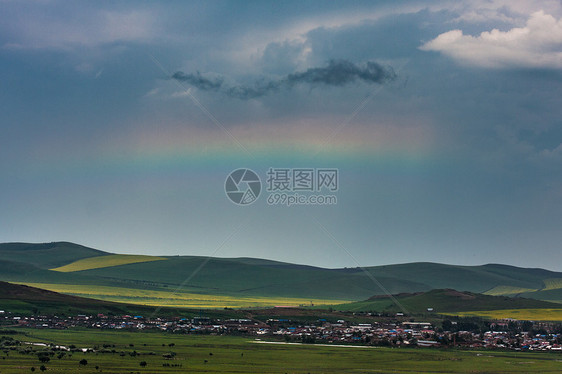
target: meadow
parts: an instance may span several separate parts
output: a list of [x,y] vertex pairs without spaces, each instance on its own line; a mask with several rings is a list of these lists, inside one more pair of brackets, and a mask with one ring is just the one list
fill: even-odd
[[71,272],[95,269],[136,263],[156,261],[167,260],[167,258],[154,256],[142,255],[135,255],[111,254],[110,255],[98,256],[81,259],[66,265],[50,269],[51,270],[61,272]]
[[[330,347],[314,345],[261,344],[253,337],[194,335],[181,335],[157,332],[102,331],[96,330],[67,330],[63,331],[45,330],[17,329],[18,334],[6,335],[22,342],[52,344],[80,348],[96,348],[96,352],[68,352],[58,359],[58,352],[45,363],[40,363],[37,352],[46,350],[45,346],[23,344],[8,352],[0,352],[0,373],[14,373],[31,372],[31,366],[38,372],[41,365],[45,365],[48,371],[62,373],[177,373],[184,372],[203,373],[377,373],[385,372],[408,373],[527,373],[531,372],[558,373],[562,371],[562,360],[560,354],[541,352],[471,351],[417,348]],[[87,365],[81,365],[80,360],[87,360]]]
[[[181,286],[183,291],[194,294],[228,296],[245,299],[251,303],[243,306],[261,305],[261,298],[296,299],[297,304],[308,303],[314,299],[318,305],[323,300],[335,300],[334,304],[340,304],[350,300],[356,301],[365,300],[385,292],[365,272],[371,273],[391,294],[425,292],[435,289],[452,289],[499,296],[504,295],[562,302],[562,273],[538,269],[528,269],[502,265],[463,266],[431,263],[416,263],[337,269],[330,269],[252,258],[209,258],[197,256],[172,256],[120,255],[102,251],[67,242],[37,244],[25,243],[0,243],[0,279],[9,282],[53,284],[84,285],[83,290],[74,294],[86,295],[83,291],[89,288],[95,291],[97,286],[117,287],[168,292]],[[115,300],[116,295],[106,293],[105,300]],[[510,309],[509,305],[483,309]],[[155,293],[153,302],[161,302],[162,298]],[[181,301],[176,305],[199,306],[191,303],[185,304]]]
[[518,287],[506,286],[497,286],[493,288],[483,293],[483,294],[495,296],[506,295],[513,296],[511,295],[516,295],[527,292],[534,292],[538,290],[539,289],[534,289]]
[[450,313],[444,313],[442,314],[466,317],[476,316],[490,319],[500,319],[511,318],[519,320],[546,321],[562,321],[562,309],[540,308],[542,309],[505,309],[481,311],[469,311]]
[[280,305],[284,306],[317,305],[325,305],[341,303],[341,300],[312,299],[258,296],[238,296],[218,295],[195,293],[184,290],[175,291],[172,287],[168,290],[147,290],[132,288],[90,285],[55,284],[41,283],[19,283],[30,286],[70,295],[92,298],[109,301],[152,306],[162,306],[182,308],[250,308]]
[[549,278],[544,280],[545,286],[543,290],[549,290],[558,289],[562,288],[562,278]]

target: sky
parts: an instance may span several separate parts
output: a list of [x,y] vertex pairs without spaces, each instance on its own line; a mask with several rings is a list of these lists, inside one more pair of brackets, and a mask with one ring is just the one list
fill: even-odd
[[[466,265],[497,263],[562,271],[562,4],[558,1],[270,1],[84,2],[0,0],[0,242],[38,242],[69,241],[115,253],[263,258],[334,268],[426,261]],[[259,196],[236,205],[225,191],[229,174],[236,169],[251,169],[260,179]],[[283,173],[295,179],[299,169],[311,170],[315,191],[298,190],[294,179],[281,190]],[[281,204],[294,196],[336,198],[333,204]],[[337,188],[319,187],[318,170],[337,170]],[[235,192],[245,193],[252,182],[234,178]]]

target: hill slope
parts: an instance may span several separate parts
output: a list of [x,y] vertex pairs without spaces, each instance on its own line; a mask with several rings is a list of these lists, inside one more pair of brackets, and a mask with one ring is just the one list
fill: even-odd
[[134,263],[147,262],[162,260],[166,260],[166,258],[162,257],[142,255],[131,255],[110,254],[106,255],[91,257],[80,259],[69,264],[57,267],[49,270],[61,272],[73,272],[94,269],[116,266]]
[[[197,257],[181,256],[157,263],[141,263],[83,271],[82,275],[118,280],[126,279],[138,281],[149,280],[163,284],[178,285],[190,278],[186,286],[206,292],[225,292],[230,294],[251,295],[268,295],[352,299],[364,299],[372,295],[386,293],[361,269],[329,269],[280,263],[270,263],[250,262],[246,259],[225,259],[215,258],[207,262],[205,266],[192,277],[195,271],[206,259]],[[523,292],[543,289],[545,279],[559,278],[562,274],[539,269],[527,269],[502,265],[462,266],[431,263],[413,263],[372,267],[364,268],[391,293],[428,291],[432,289],[449,288],[480,293],[502,286],[518,288]],[[518,294],[512,292],[505,292],[513,297]],[[549,295],[556,294],[556,290],[552,290]]]
[[428,285],[432,289],[450,288],[460,290],[464,290],[481,293],[500,285],[533,289],[539,289],[544,286],[543,280],[560,273],[553,272],[541,269],[529,269],[497,264],[491,264],[479,266],[465,266],[430,263],[409,263],[404,264],[370,267],[366,269],[379,276],[390,276],[401,279],[412,280]]
[[[434,313],[448,313],[472,311],[481,311],[505,309],[522,309],[559,308],[560,305],[539,300],[501,296],[495,296],[485,295],[469,292],[462,292],[451,289],[437,289],[426,292],[396,295],[394,297],[407,312],[414,313],[426,313],[430,307]],[[399,312],[403,311],[390,297],[378,295],[364,301],[337,305],[333,308],[343,311],[366,312],[370,311],[383,312]]]
[[[28,283],[68,284],[89,286],[95,285],[171,292],[179,287],[184,291],[209,295],[223,295],[235,297],[250,297],[254,296],[275,298],[284,297],[339,300],[363,300],[373,295],[386,294],[373,277],[391,294],[419,292],[448,288],[477,293],[488,292],[492,295],[524,296],[529,298],[562,301],[562,273],[538,269],[529,269],[497,264],[477,266],[463,266],[432,263],[413,263],[360,268],[330,269],[252,258],[209,258],[197,256],[183,256],[149,257],[149,259],[167,259],[157,261],[129,263],[117,261],[105,261],[109,259],[134,259],[138,256],[117,255],[66,242],[38,244],[14,243],[0,244],[0,280]],[[69,271],[65,273],[49,270],[58,267]],[[99,264],[94,266],[81,266],[89,264]]]
[[109,253],[68,242],[53,242],[51,243],[32,244],[30,243],[0,243],[0,260],[28,263],[44,269],[48,269],[64,265],[80,259],[104,255]]
[[[63,316],[67,315],[88,314],[96,314],[101,313],[109,315],[139,314],[143,313],[149,315],[154,312],[155,308],[136,305],[124,304],[79,297],[57,293],[38,288],[4,282],[0,281],[0,305],[2,310],[15,314],[30,315],[36,314],[55,315]],[[160,311],[158,315],[178,315],[185,314],[186,310],[176,309],[165,309]]]

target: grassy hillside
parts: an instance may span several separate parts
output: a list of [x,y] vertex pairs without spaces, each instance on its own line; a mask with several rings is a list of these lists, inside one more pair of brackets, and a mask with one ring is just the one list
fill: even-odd
[[512,296],[516,296],[525,293],[539,291],[536,289],[523,288],[519,287],[508,286],[500,285],[502,286],[497,286],[483,293],[487,295],[497,296],[501,295]]
[[[514,298],[503,296],[494,296],[478,294],[470,292],[461,292],[450,289],[440,289],[427,292],[412,294],[397,295],[395,298],[409,313],[426,313],[428,308],[433,308],[433,313],[448,313],[466,311],[476,311],[506,309],[555,308],[559,305],[539,300],[520,298]],[[368,300],[334,306],[335,309],[343,311],[365,311],[388,312],[401,312],[402,310],[388,296],[377,296]]]
[[27,285],[61,293],[97,299],[123,303],[157,306],[164,305],[169,307],[192,308],[252,308],[276,305],[290,306],[335,304],[338,300],[330,300],[303,298],[286,298],[275,296],[231,296],[212,294],[195,293],[184,290],[148,290],[106,286],[90,286],[62,284],[27,283]]
[[367,269],[378,276],[389,276],[402,279],[415,281],[426,284],[432,289],[450,288],[482,293],[494,287],[502,285],[525,288],[536,289],[542,288],[544,278],[555,277],[558,273],[540,269],[528,269],[511,266],[492,264],[480,266],[464,266],[429,263],[410,263],[406,264],[371,267]]
[[[0,282],[0,304],[3,310],[14,313],[27,314],[49,314],[74,315],[82,313],[89,313],[128,314],[136,309],[124,304],[119,304],[67,295],[32,287],[4,282]],[[138,307],[139,311],[150,311],[145,307]]]
[[[73,283],[79,282],[80,279],[89,279],[86,277],[78,275],[60,273],[47,270],[28,263],[0,260],[0,273],[1,275],[0,280],[6,281],[35,282]],[[99,282],[101,279],[90,279],[85,283]]]
[[113,254],[111,255],[106,255],[86,258],[78,260],[66,265],[51,269],[50,270],[61,272],[71,272],[94,269],[128,264],[153,261],[166,260],[166,258],[162,257],[142,255],[125,255]]
[[562,308],[551,308],[553,309],[546,308],[534,309],[503,309],[495,310],[473,311],[466,311],[451,313],[444,313],[447,314],[465,317],[480,317],[492,319],[503,319],[510,318],[520,320],[547,321],[562,321]]
[[558,288],[559,289],[553,289],[541,290],[534,292],[523,293],[519,296],[536,299],[551,301],[560,303],[562,299],[562,289]]
[[[451,290],[433,290],[425,293],[396,295],[396,299],[411,313],[425,313],[428,307],[434,308],[434,313],[468,316],[478,316],[494,318],[509,318],[562,321],[562,309],[553,304],[541,301],[518,298],[499,297],[489,296]],[[154,306],[136,305],[130,303],[118,303],[68,295],[28,286],[0,282],[0,309],[16,314],[26,315],[41,314],[62,316],[67,315],[104,313],[110,315],[134,314],[139,315],[152,315],[156,310]],[[268,314],[281,312],[294,313],[298,312],[302,317],[308,315],[314,320],[322,313],[330,317],[340,316],[339,311],[363,311],[394,312],[401,311],[388,297],[378,296],[366,301],[336,305],[336,311],[328,313],[325,306],[320,310],[310,309],[290,309],[285,308],[272,310],[258,309],[250,314],[257,316],[261,314],[270,318]],[[228,303],[228,299],[207,295],[214,301],[220,300],[220,305],[215,305],[218,309],[205,311],[206,315],[222,318],[248,317],[248,311],[222,310],[223,303]],[[200,313],[200,309],[184,308],[179,302],[175,307],[159,308],[158,315],[184,316],[192,316]],[[240,303],[240,299],[233,299],[232,302]],[[190,295],[196,299],[202,295]],[[238,306],[259,306],[247,304]],[[183,295],[178,295],[179,301]]]
[[[65,284],[82,285],[86,288],[95,285],[105,285],[110,286],[116,283],[111,280],[71,272],[67,273],[60,272],[43,269],[31,264],[19,262],[0,260],[0,280],[9,282],[20,283],[48,283]],[[150,287],[147,285],[138,285],[143,288]]]
[[[43,314],[48,315],[57,315],[61,316],[83,314],[94,314],[102,313],[108,315],[151,315],[156,309],[151,306],[147,306],[112,302],[68,295],[28,286],[4,282],[0,281],[0,309],[14,314],[29,315]],[[182,308],[158,308],[158,316],[174,316],[197,315],[201,311]],[[242,317],[241,312],[229,310],[231,311],[214,311],[205,315],[224,317]]]
[[[84,271],[80,274],[117,280],[124,279],[139,281],[152,281],[163,284],[174,285],[180,284],[189,279],[185,285],[192,290],[199,289],[203,292],[224,292],[228,294],[251,295],[275,295],[289,297],[312,297],[338,299],[364,299],[372,295],[385,293],[362,269],[326,269],[314,267],[245,259],[213,259],[192,277],[193,272],[204,262],[206,258],[183,256],[171,257],[169,261],[154,263],[139,263]],[[405,264],[371,267],[366,268],[390,293],[415,292],[441,288],[451,288],[480,293],[503,287],[506,295],[514,295],[514,289],[524,292],[543,289],[545,279],[559,278],[562,274],[543,270],[520,268],[500,265],[462,266],[428,263]]]
[[[106,268],[95,269],[79,272],[80,274],[118,280],[123,279],[138,281],[149,281],[172,286],[181,284],[188,280],[184,285],[190,291],[209,293],[214,292],[242,296],[271,296],[315,298],[344,300],[365,298],[382,291],[373,281],[362,272],[345,273],[334,270],[285,264],[249,264],[247,260],[215,258],[207,262],[206,258],[181,256],[183,257],[170,257],[168,261],[132,264]],[[402,292],[410,290],[429,290],[428,286],[413,281],[382,277],[378,280],[393,292]],[[204,267],[196,271],[204,263]]]
[[544,280],[544,282],[545,286],[543,290],[562,289],[562,278],[548,278]]
[[[373,295],[382,295],[386,292],[371,278],[374,277],[391,294],[419,292],[448,288],[493,295],[524,296],[529,298],[562,301],[562,273],[538,269],[529,269],[497,264],[478,266],[463,266],[432,263],[416,263],[368,267],[364,268],[328,269],[261,259],[245,258],[208,258],[197,256],[179,256],[157,257],[112,254],[70,243],[61,242],[44,244],[9,243],[0,245],[0,280],[29,283],[76,285],[84,286],[75,294],[84,294],[97,285],[131,289],[130,294],[137,294],[139,289],[168,293],[181,286],[181,291],[205,296],[214,295],[237,298],[271,298],[273,306],[282,298],[294,298],[312,300],[363,300]],[[157,297],[147,302],[151,304],[175,299],[171,294],[168,298]]]
[[65,265],[83,258],[87,258],[97,256],[107,255],[108,253],[76,244],[67,242],[55,242],[51,243],[34,244],[26,243],[0,243],[0,260],[27,263],[43,269],[50,269],[56,267]]

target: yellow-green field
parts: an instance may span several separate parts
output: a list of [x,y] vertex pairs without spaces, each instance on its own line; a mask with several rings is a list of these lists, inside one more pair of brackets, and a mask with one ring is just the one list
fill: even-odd
[[466,317],[473,316],[477,316],[486,318],[497,319],[511,318],[519,320],[549,321],[562,321],[562,309],[507,309],[503,310],[479,311],[448,313],[442,313],[448,315],[452,315]]
[[548,278],[543,281],[545,285],[545,288],[542,290],[547,290],[558,289],[562,288],[562,278]]
[[123,255],[115,254],[111,255],[99,256],[82,259],[63,266],[51,269],[52,270],[62,272],[73,272],[101,268],[144,262],[167,260],[167,258],[154,256],[142,255]]
[[117,287],[90,285],[75,285],[40,283],[20,283],[30,286],[66,294],[110,301],[155,306],[160,306],[194,308],[222,308],[265,307],[282,305],[286,306],[313,305],[326,305],[341,304],[342,300],[304,299],[300,298],[258,297],[246,297],[200,294],[181,290],[177,292],[160,290],[145,290]]
[[484,294],[493,296],[508,295],[515,295],[526,292],[533,292],[538,290],[536,289],[524,288],[518,287],[516,287],[501,285],[493,288],[485,292],[484,293]]

